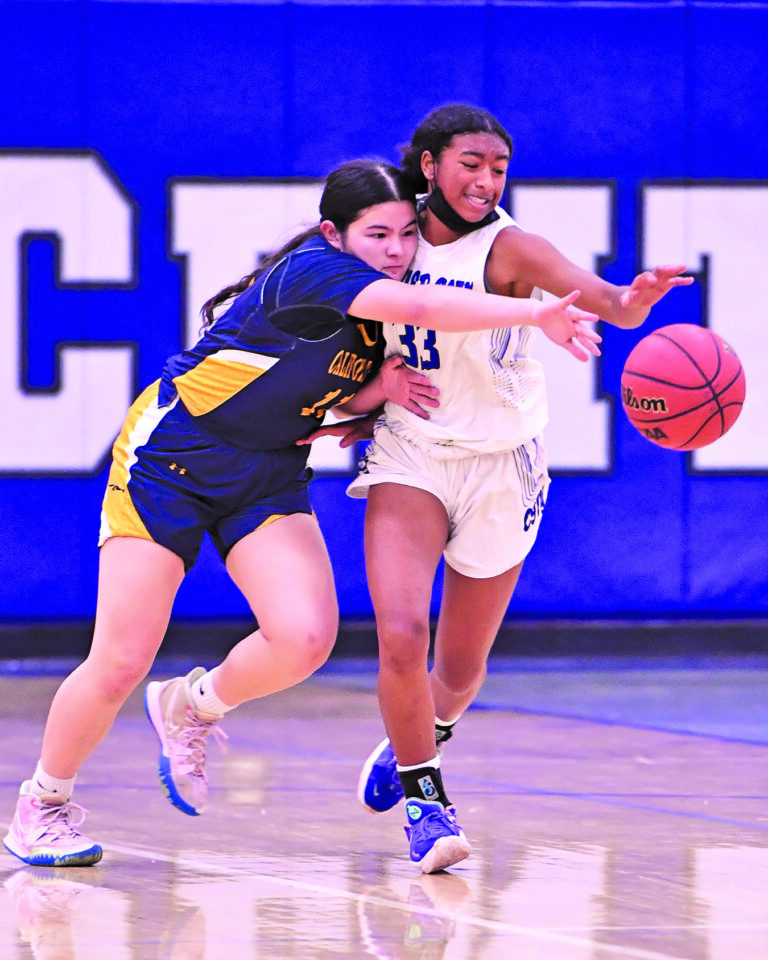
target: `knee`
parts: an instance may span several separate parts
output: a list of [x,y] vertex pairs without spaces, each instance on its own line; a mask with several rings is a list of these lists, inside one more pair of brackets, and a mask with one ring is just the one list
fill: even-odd
[[399,674],[408,674],[426,666],[430,635],[428,622],[420,618],[398,618],[388,617],[378,624],[380,665],[382,669]]
[[333,650],[338,630],[338,620],[314,620],[307,623],[293,623],[289,631],[282,631],[282,639],[273,632],[268,635],[270,643],[279,645],[283,644],[288,656],[293,662],[293,671],[300,680],[311,675],[325,663]]
[[321,630],[313,629],[305,634],[302,658],[306,676],[310,675],[320,668],[328,659],[333,649],[337,634],[337,626],[332,629]]
[[482,685],[487,675],[487,668],[485,662],[478,663],[466,662],[445,662],[438,659],[435,663],[435,673],[441,685],[452,694],[459,695],[470,693],[476,693]]
[[92,664],[93,670],[93,681],[100,689],[103,696],[110,701],[124,701],[142,681],[147,675],[153,662],[131,651],[119,651],[107,657],[101,657]]

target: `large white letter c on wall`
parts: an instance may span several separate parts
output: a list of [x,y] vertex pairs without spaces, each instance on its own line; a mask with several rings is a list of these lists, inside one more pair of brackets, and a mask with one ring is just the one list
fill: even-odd
[[130,201],[100,159],[93,154],[35,153],[5,153],[0,156],[0,314],[4,328],[0,368],[0,472],[91,472],[99,466],[118,431],[131,399],[133,351],[129,346],[71,345],[58,349],[59,389],[54,392],[36,392],[23,389],[20,325],[24,312],[21,297],[21,252],[25,236],[54,234],[60,240],[60,284],[125,284],[133,279],[133,217]]

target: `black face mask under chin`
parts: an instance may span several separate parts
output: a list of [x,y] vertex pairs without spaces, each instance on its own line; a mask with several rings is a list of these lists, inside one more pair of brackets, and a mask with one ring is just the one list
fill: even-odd
[[465,235],[483,227],[499,219],[499,215],[494,211],[489,212],[482,220],[476,222],[468,221],[461,217],[446,201],[441,188],[436,187],[426,196],[425,204],[443,225],[452,231],[460,235]]

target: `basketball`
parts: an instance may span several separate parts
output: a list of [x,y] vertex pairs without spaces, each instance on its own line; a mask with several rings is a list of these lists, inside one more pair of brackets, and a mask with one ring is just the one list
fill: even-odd
[[621,379],[622,404],[630,422],[645,438],[662,447],[682,451],[694,450],[709,445],[724,435],[735,423],[741,411],[745,395],[745,376],[739,358],[731,346],[720,336],[704,327],[685,323],[665,326],[649,334],[634,347],[626,360]]

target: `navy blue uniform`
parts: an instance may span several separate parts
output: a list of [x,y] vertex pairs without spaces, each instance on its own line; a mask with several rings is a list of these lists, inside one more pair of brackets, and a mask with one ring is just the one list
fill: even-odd
[[194,346],[167,360],[161,379],[147,388],[132,406],[113,449],[113,462],[103,505],[100,544],[111,536],[135,536],[159,542],[183,558],[187,569],[195,562],[205,530],[210,533],[223,558],[238,539],[273,519],[293,512],[311,513],[308,491],[307,447],[294,444],[318,427],[328,409],[352,397],[378,369],[384,353],[379,324],[350,317],[347,312],[352,301],[367,285],[386,276],[352,256],[338,252],[319,236],[289,253],[241,294]]

